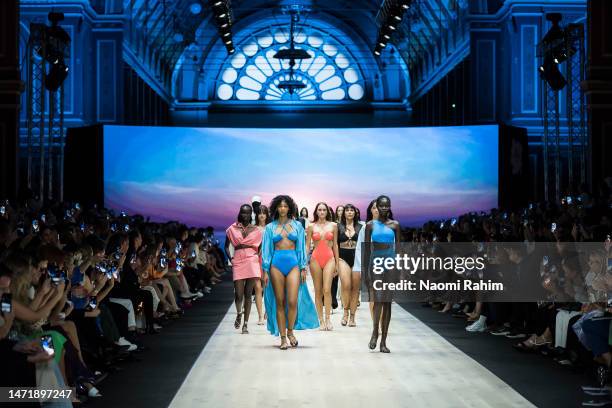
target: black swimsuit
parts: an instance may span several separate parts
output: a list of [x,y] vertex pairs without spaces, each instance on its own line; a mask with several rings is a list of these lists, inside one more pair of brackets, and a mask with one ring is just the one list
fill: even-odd
[[345,261],[352,269],[354,264],[356,245],[358,235],[361,228],[361,223],[356,223],[354,234],[350,238],[346,234],[346,228],[342,224],[338,224],[338,245],[345,242],[351,241],[353,248],[341,248],[339,245],[339,257]]

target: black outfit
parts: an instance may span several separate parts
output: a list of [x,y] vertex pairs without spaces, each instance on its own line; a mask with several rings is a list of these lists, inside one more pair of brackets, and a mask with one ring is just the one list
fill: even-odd
[[[349,237],[346,230],[345,226],[340,223],[338,225],[338,235],[339,257],[342,259],[352,268],[354,264],[355,255],[357,238],[362,227],[361,223],[356,223],[354,234]],[[352,248],[349,249],[340,247],[340,243],[350,242]]]

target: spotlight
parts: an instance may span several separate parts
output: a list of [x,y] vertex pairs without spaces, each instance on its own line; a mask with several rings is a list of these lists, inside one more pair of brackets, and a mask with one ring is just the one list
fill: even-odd
[[455,109],[456,108],[456,104],[454,102],[451,106],[451,108]]
[[68,76],[69,68],[62,61],[57,64],[52,65],[49,73],[45,75],[45,86],[48,90],[52,92],[57,91]]
[[223,35],[223,37],[227,37],[231,35],[231,32],[225,32]]
[[383,39],[389,40],[391,38],[389,34],[385,33],[381,35],[385,38]]
[[227,15],[226,13],[223,13],[217,16],[217,17],[221,19],[225,18]]
[[226,22],[224,23],[219,27],[224,28],[225,28],[229,26],[229,23]]
[[379,50],[377,48],[375,51],[374,49],[374,54],[378,56],[382,55],[381,54]]
[[387,44],[383,42],[380,42],[377,44],[383,48],[386,47]]
[[233,47],[229,49],[228,52],[231,54],[235,53],[235,49]]
[[392,23],[390,23],[386,26],[391,30],[396,30],[396,26]]
[[228,44],[232,44],[232,40],[227,40],[226,39],[225,44],[230,45]]
[[545,57],[544,64],[540,68],[541,77],[546,81],[553,90],[558,91],[562,89],[567,85],[567,81],[561,73],[556,63],[554,63],[554,58],[550,56]]
[[199,2],[195,2],[191,4],[189,8],[191,13],[194,15],[198,15],[202,10],[202,6]]

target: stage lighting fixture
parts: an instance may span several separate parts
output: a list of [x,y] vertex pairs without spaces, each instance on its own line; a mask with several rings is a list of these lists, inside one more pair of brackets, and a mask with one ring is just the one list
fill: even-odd
[[381,53],[380,52],[378,49],[375,49],[374,52],[375,55],[380,56]]
[[50,71],[45,76],[45,86],[49,91],[54,92],[58,90],[68,76],[69,68],[62,62],[52,65]]
[[378,45],[384,48],[384,46],[385,48],[387,44],[383,42],[379,42]]
[[298,48],[290,48],[288,49],[281,49],[276,52],[273,58],[280,59],[299,60],[306,59],[310,59],[311,56],[306,50]]
[[396,27],[393,23],[389,23],[387,26],[389,29],[394,31],[395,29],[396,31]]
[[561,73],[559,69],[552,56],[547,56],[549,57],[545,57],[544,64],[540,66],[540,74],[542,78],[546,81],[553,90],[558,91],[562,89],[567,85],[567,81]]

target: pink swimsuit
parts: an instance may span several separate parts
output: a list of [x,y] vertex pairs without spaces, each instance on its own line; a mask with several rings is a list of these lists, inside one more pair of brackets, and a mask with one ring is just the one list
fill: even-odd
[[[326,242],[321,242],[321,234],[318,232],[313,232],[312,239],[317,242],[312,254],[312,259],[316,261],[322,270],[326,265],[329,260],[334,257],[333,251]],[[333,234],[331,231],[327,231],[324,236],[325,241],[333,241]]]

